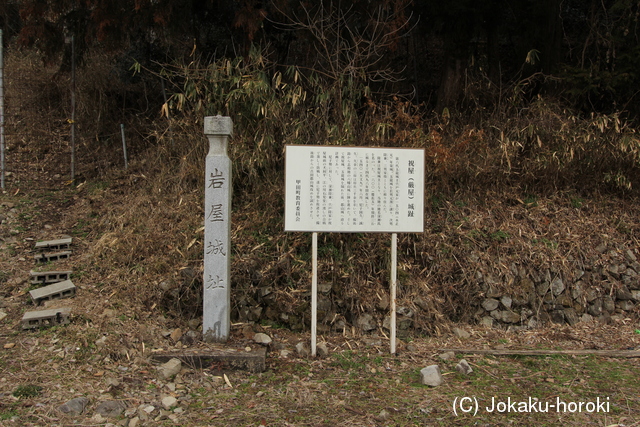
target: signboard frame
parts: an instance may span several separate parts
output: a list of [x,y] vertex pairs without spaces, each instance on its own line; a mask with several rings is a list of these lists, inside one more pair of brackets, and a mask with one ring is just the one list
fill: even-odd
[[[286,145],[285,150],[285,232],[312,232],[311,337],[311,355],[316,356],[317,308],[317,232],[332,232],[391,233],[390,312],[390,352],[395,355],[396,349],[397,232],[424,233],[424,149],[406,148],[338,146],[307,145]],[[312,207],[305,211],[305,202]],[[340,212],[336,219],[333,212]],[[366,187],[364,192],[358,185]],[[295,158],[289,157],[294,151]],[[303,189],[307,190],[309,194],[304,194]],[[317,208],[313,214],[314,203]]]
[[424,232],[424,149],[407,148],[303,145],[286,145],[285,150],[285,231],[316,232],[354,232],[369,233]]

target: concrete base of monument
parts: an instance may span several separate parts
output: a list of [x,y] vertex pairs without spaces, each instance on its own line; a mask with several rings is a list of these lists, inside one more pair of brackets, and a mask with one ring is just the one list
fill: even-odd
[[220,344],[210,344],[205,348],[189,349],[154,352],[151,357],[153,361],[164,363],[173,358],[181,360],[184,365],[196,369],[210,369],[216,372],[221,372],[235,370],[241,370],[256,373],[265,371],[266,367],[266,347],[253,347],[249,350],[246,348],[234,348]]

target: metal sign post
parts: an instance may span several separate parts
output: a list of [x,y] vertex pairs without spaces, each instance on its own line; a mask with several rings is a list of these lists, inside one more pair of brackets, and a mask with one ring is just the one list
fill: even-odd
[[311,355],[316,356],[317,328],[317,239],[318,233],[314,232],[312,234],[312,282],[311,299],[312,297],[311,306]]

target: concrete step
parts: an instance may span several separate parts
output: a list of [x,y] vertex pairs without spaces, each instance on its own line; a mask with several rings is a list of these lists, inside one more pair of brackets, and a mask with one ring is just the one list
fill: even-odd
[[69,259],[72,252],[70,251],[62,251],[64,252],[48,253],[44,253],[33,256],[35,261],[40,263],[44,263],[56,261],[64,259]]
[[40,272],[31,270],[30,273],[31,280],[30,281],[31,284],[48,284],[60,282],[67,280],[69,280],[72,273],[72,271],[46,271]]
[[35,249],[43,251],[53,251],[57,250],[61,251],[70,249],[72,242],[72,238],[65,238],[61,239],[46,241],[40,241],[35,244]]
[[23,316],[22,321],[22,329],[32,329],[57,325],[68,324],[70,321],[71,308],[65,307],[61,308],[26,312]]
[[71,280],[67,280],[29,291],[35,305],[38,305],[42,302],[54,299],[70,298],[76,295],[76,287]]

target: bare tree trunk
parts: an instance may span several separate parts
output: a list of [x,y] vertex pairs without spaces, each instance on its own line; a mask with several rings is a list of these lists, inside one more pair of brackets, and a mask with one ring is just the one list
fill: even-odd
[[446,108],[451,109],[456,107],[462,96],[464,71],[463,60],[449,55],[446,60],[438,92],[436,111],[440,113]]

